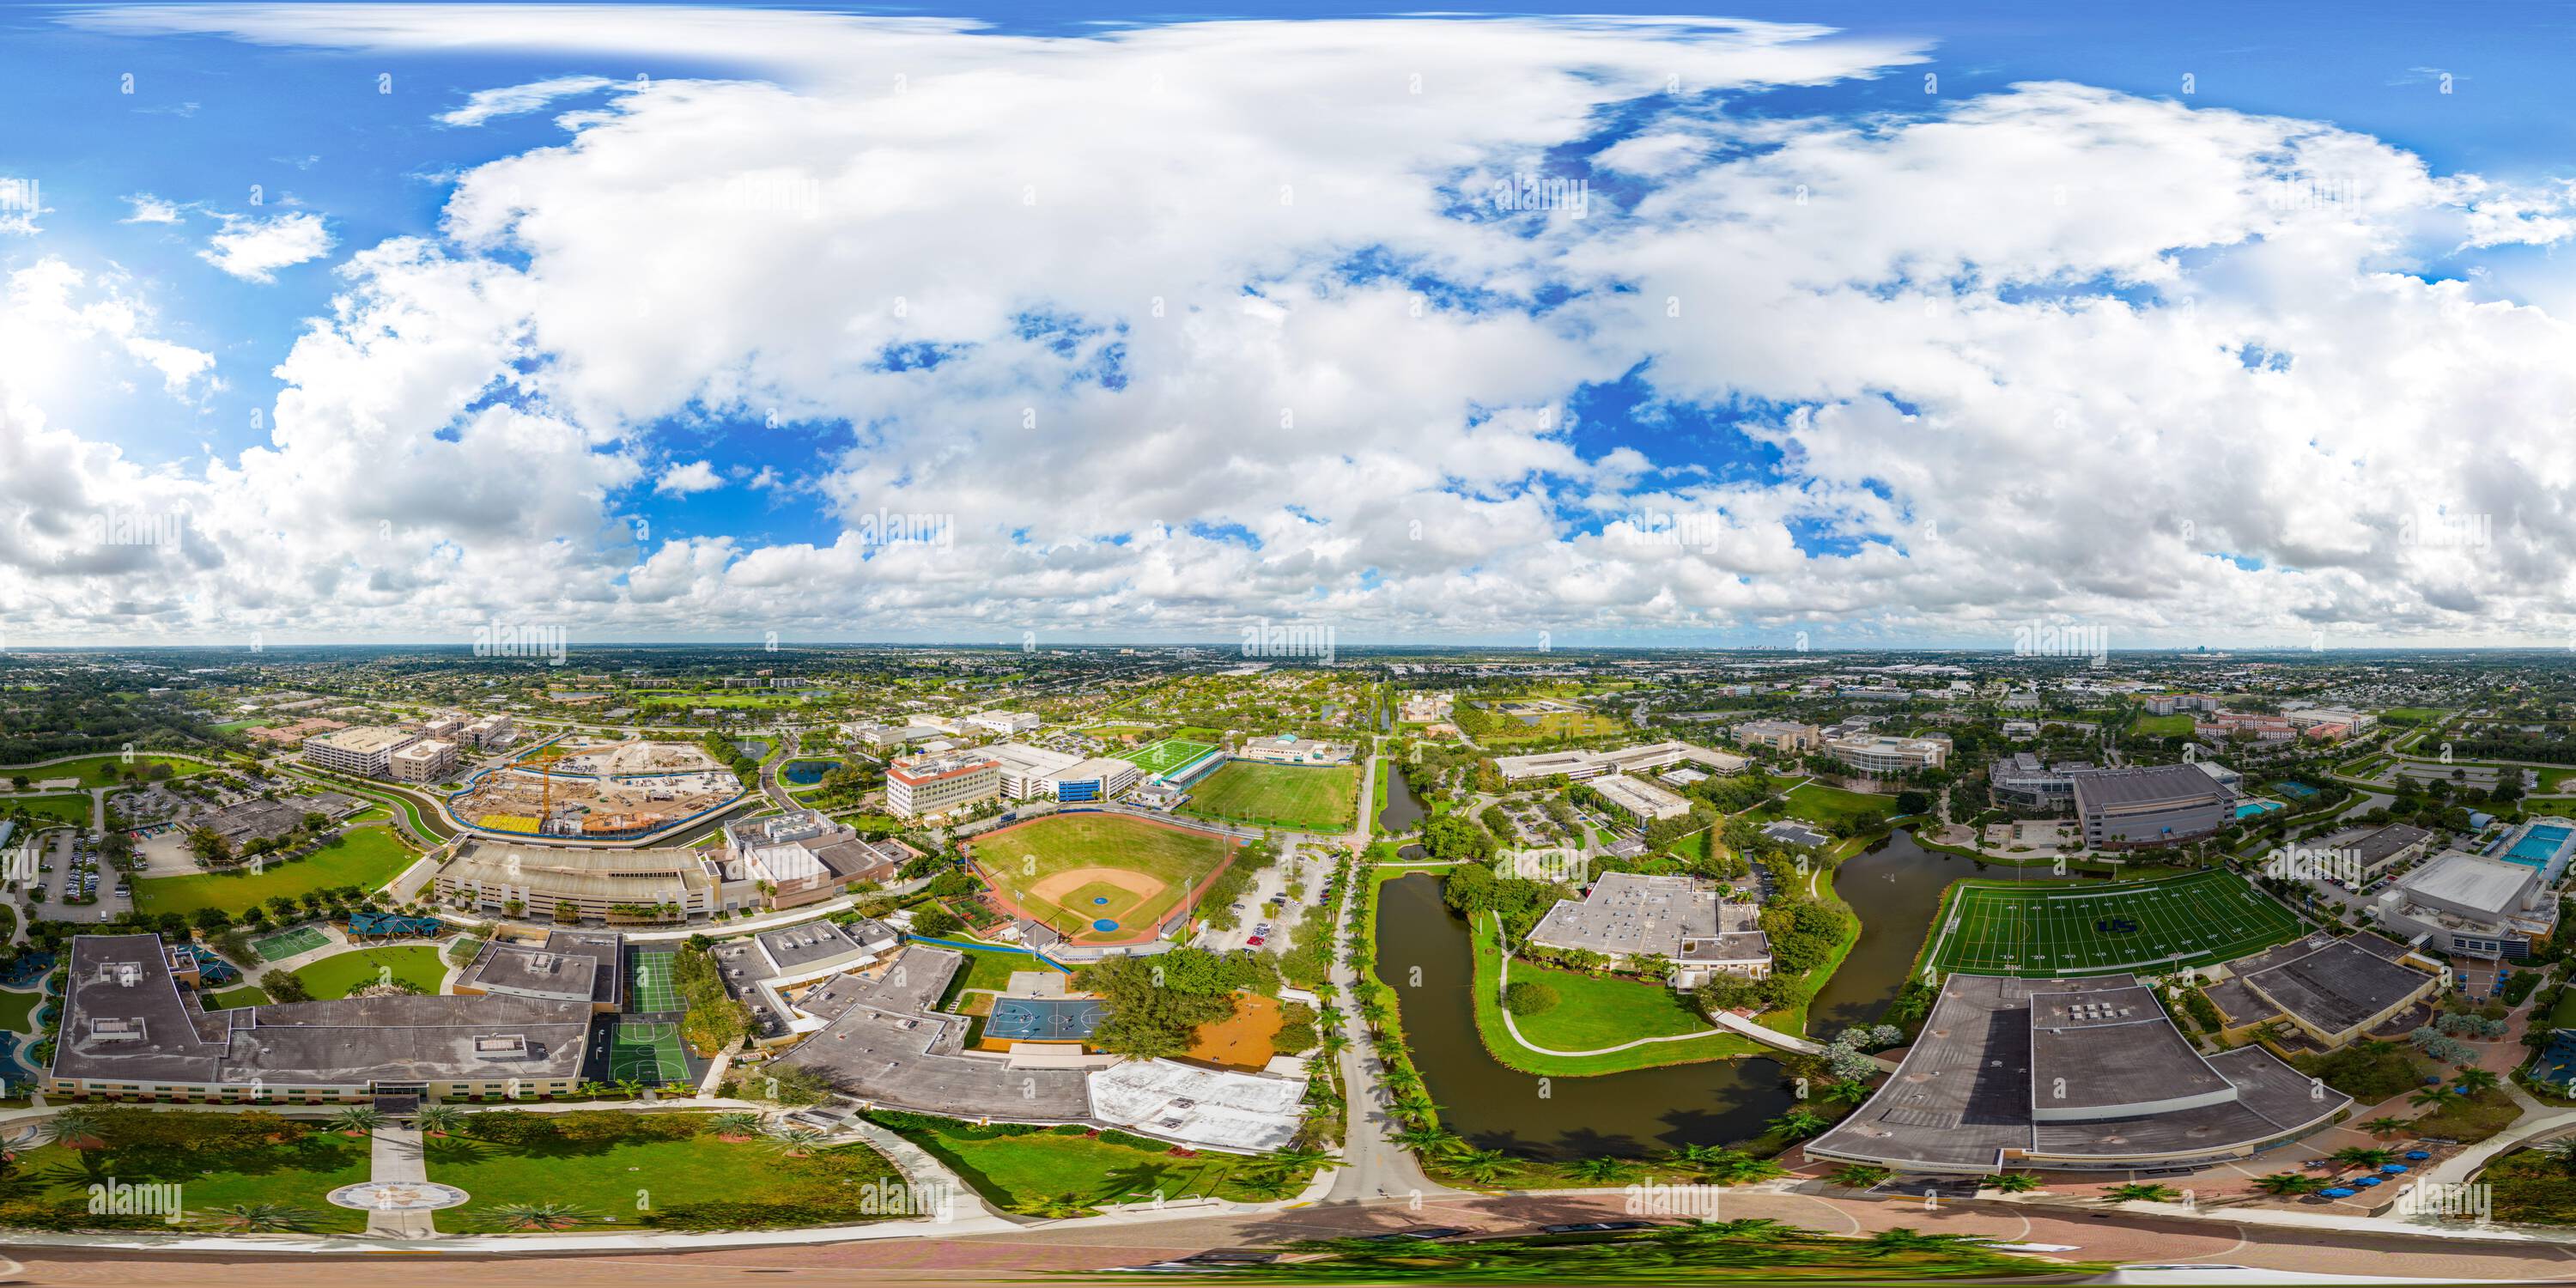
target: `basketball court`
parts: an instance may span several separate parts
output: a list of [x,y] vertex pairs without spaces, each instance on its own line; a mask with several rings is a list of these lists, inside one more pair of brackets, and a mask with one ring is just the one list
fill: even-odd
[[1100,1001],[1087,998],[1049,999],[1005,997],[995,999],[982,1033],[988,1039],[1019,1041],[1076,1041],[1090,1038],[1106,1014]]
[[323,930],[314,926],[305,926],[253,940],[252,948],[265,961],[274,962],[327,946],[332,941]]
[[661,1022],[618,1022],[609,1045],[608,1066],[611,1080],[656,1083],[686,1082],[690,1077],[677,1023]]

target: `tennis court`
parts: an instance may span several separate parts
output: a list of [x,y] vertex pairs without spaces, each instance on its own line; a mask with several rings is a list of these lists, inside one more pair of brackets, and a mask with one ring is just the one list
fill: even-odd
[[689,1074],[677,1023],[635,1023],[620,1021],[610,1038],[608,1066],[611,1080],[662,1083],[687,1081]]
[[634,954],[629,989],[630,1011],[637,1013],[677,1012],[684,1009],[673,981],[674,953],[639,951]]
[[254,940],[252,944],[253,949],[263,960],[273,962],[327,946],[331,941],[326,933],[318,926],[304,926]]
[[1021,1041],[1064,1041],[1088,1039],[1106,1015],[1100,1002],[1093,999],[1041,999],[1004,997],[996,1000],[982,1032],[985,1038]]
[[2302,929],[2294,914],[2231,872],[2205,871],[2157,880],[2092,886],[1965,881],[1953,888],[1926,962],[1939,970],[2015,976],[2063,977],[2137,970],[2161,971],[2228,961],[2295,938]]

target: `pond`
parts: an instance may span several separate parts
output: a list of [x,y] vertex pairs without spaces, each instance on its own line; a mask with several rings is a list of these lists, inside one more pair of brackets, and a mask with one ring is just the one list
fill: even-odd
[[[1472,963],[1467,926],[1441,903],[1437,876],[1413,874],[1383,886],[1378,929],[1379,976],[1394,985],[1413,1058],[1447,1126],[1475,1145],[1553,1161],[1601,1155],[1643,1157],[1688,1144],[1720,1145],[1748,1140],[1795,1101],[1777,1062],[1759,1058],[1672,1066],[1592,1077],[1543,1079],[1504,1067],[1487,1055],[1475,1028],[1469,993]],[[1863,935],[1810,1007],[1809,1035],[1823,1037],[1850,1025],[1874,1022],[1897,995],[1948,880],[1971,873],[1972,861],[1927,850],[1899,833],[1843,864],[1835,888],[1862,919]]]
[[1378,762],[1378,772],[1385,778],[1387,804],[1378,812],[1377,829],[1381,834],[1398,835],[1412,831],[1420,825],[1429,812],[1417,797],[1392,759],[1383,759]]
[[784,782],[798,786],[808,786],[821,782],[825,774],[834,767],[835,762],[819,760],[798,760],[785,765],[779,772],[779,776]]

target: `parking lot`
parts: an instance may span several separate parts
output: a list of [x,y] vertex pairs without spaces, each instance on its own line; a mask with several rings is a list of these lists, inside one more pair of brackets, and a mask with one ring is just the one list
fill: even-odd
[[[1198,946],[1221,953],[1246,948],[1284,953],[1288,950],[1294,927],[1308,905],[1320,896],[1322,882],[1330,868],[1318,851],[1301,845],[1291,847],[1278,863],[1258,875],[1253,884],[1236,902],[1238,926],[1228,931],[1205,930],[1196,938]],[[1264,906],[1281,899],[1292,878],[1302,882],[1303,898],[1299,903],[1283,904],[1277,917],[1265,915]],[[1257,936],[1264,941],[1257,945],[1249,942]]]
[[[29,889],[42,888],[44,899],[31,905],[32,915],[41,919],[71,921],[113,920],[131,910],[131,896],[117,892],[122,875],[106,864],[87,830],[61,829],[50,833],[42,852],[41,870]],[[74,902],[85,893],[94,895],[94,902]]]

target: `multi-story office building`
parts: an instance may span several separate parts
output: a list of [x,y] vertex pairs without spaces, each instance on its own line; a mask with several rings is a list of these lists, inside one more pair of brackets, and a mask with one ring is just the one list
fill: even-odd
[[359,726],[322,734],[306,739],[302,748],[302,757],[306,763],[334,772],[387,779],[392,776],[393,754],[423,739],[419,732],[387,726]]
[[425,738],[394,752],[390,758],[390,777],[397,781],[418,783],[437,782],[454,775],[459,762],[457,745],[452,742]]
[[1953,742],[1946,736],[1900,737],[1885,735],[1856,735],[1826,740],[1822,748],[1825,754],[1861,772],[1875,775],[1934,769],[1944,766]]
[[1003,765],[999,760],[980,752],[958,752],[896,760],[886,773],[886,798],[889,812],[903,819],[944,812],[1001,795]]
[[1747,722],[1733,727],[1731,731],[1738,742],[1750,747],[1762,747],[1793,754],[1805,754],[1817,750],[1823,741],[1818,726],[1796,722],[1765,719]]

